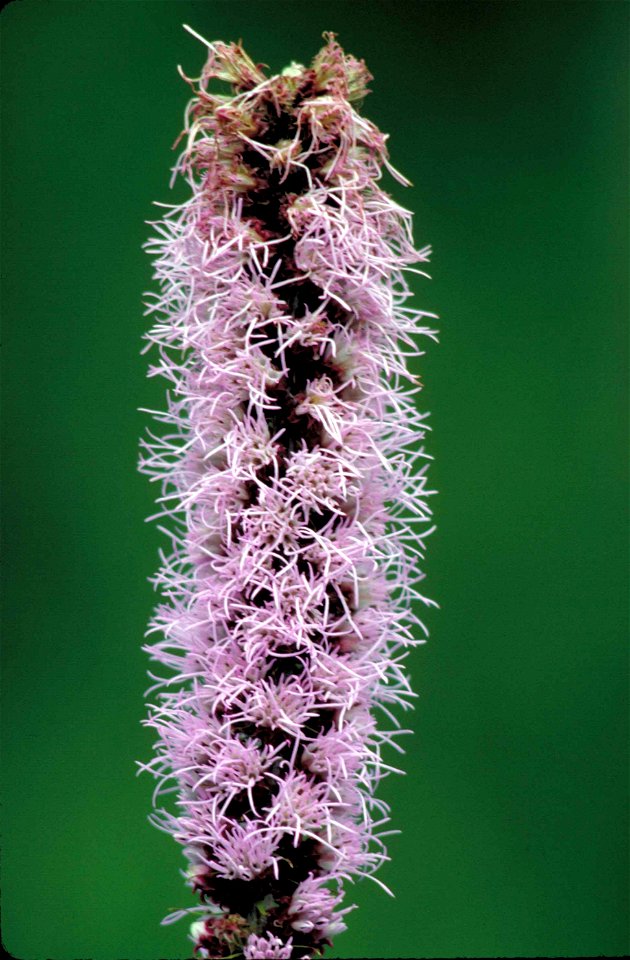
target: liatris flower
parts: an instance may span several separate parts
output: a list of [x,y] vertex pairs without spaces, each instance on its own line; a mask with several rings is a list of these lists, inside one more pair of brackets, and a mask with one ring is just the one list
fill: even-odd
[[[202,898],[201,917],[191,926],[195,949],[201,957],[302,958],[316,957],[345,928],[342,881],[371,875],[387,858],[384,840],[389,808],[374,795],[377,783],[393,769],[380,756],[402,730],[391,707],[407,707],[412,695],[402,664],[420,621],[410,610],[411,599],[431,603],[418,592],[418,566],[430,522],[422,442],[426,416],[417,413],[412,398],[421,386],[406,368],[405,356],[418,355],[414,335],[435,335],[422,324],[427,313],[409,307],[405,271],[430,253],[413,249],[410,214],[378,186],[383,169],[405,182],[389,164],[383,135],[352,106],[366,94],[369,75],[363,63],[344,54],[331,33],[308,69],[296,63],[269,79],[236,44],[208,43],[209,56],[186,113],[186,146],[174,170],[186,178],[193,194],[185,204],[168,210],[149,246],[161,290],[150,310],[158,315],[148,339],[160,356],[149,373],[169,379],[168,409],[155,415],[163,429],[143,444],[142,469],[163,486],[158,516],[168,518],[172,547],[155,580],[163,595],[149,630],[163,636],[145,649],[168,670],[147,723],[159,733],[156,757],[146,765],[157,777],[156,797],[176,792],[176,808],[158,810],[153,819],[186,848],[189,884]],[[230,95],[210,89],[213,79],[231,83]]]

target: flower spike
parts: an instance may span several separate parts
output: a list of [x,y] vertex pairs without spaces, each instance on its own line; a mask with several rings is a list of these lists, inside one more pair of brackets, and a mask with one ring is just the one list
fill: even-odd
[[407,273],[430,255],[412,244],[412,217],[379,186],[384,169],[401,179],[389,162],[384,134],[356,111],[371,78],[363,62],[345,54],[332,33],[309,67],[295,63],[269,78],[238,44],[206,41],[188,28],[208,48],[207,60],[187,108],[184,146],[173,173],[188,180],[191,198],[165,212],[146,247],[154,260],[157,292],[148,295],[153,326],[146,338],[154,357],[149,373],[169,381],[167,409],[154,415],[159,425],[142,443],[141,469],[161,486],[155,517],[165,522],[170,546],[154,581],[163,596],[149,627],[146,651],[168,674],[156,678],[147,724],[158,734],[154,758],[143,766],[156,776],[154,822],[184,846],[189,863],[188,882],[202,900],[190,933],[200,958],[315,958],[345,929],[344,881],[373,874],[386,859],[388,807],[374,795],[380,780],[396,769],[381,757],[390,744],[400,752],[398,710],[409,708],[413,697],[403,659],[427,630],[410,608],[412,601],[433,605],[418,591],[425,539],[432,529],[426,482],[425,416],[414,407],[419,380],[407,370],[407,357],[420,355],[417,336],[435,337],[430,314],[410,307]]

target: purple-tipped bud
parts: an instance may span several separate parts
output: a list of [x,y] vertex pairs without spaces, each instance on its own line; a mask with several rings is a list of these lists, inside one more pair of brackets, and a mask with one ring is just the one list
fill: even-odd
[[[362,62],[345,55],[332,34],[309,68],[295,63],[271,79],[235,44],[214,43],[187,111],[186,146],[175,168],[190,183],[191,199],[166,213],[149,245],[160,287],[149,309],[156,321],[147,338],[158,354],[150,373],[169,380],[168,409],[155,415],[162,428],[143,442],[142,469],[161,485],[158,517],[169,519],[171,550],[154,581],[164,595],[149,631],[161,636],[145,648],[166,669],[147,723],[159,733],[155,758],[146,766],[157,776],[155,821],[186,848],[189,881],[206,910],[191,932],[201,958],[314,958],[345,928],[342,881],[372,874],[387,857],[383,837],[389,808],[374,796],[378,781],[393,770],[380,755],[401,731],[392,708],[408,707],[412,693],[402,664],[420,621],[410,610],[411,600],[431,603],[418,592],[419,566],[430,524],[422,443],[426,418],[413,405],[420,384],[407,370],[406,357],[420,354],[414,338],[435,333],[423,324],[433,315],[409,307],[406,271],[430,252],[413,248],[410,214],[378,186],[384,168],[405,183],[388,162],[384,136],[352,106],[367,93],[368,72]],[[232,95],[214,92],[214,79],[232,84]],[[175,792],[177,804],[162,810],[159,797]]]

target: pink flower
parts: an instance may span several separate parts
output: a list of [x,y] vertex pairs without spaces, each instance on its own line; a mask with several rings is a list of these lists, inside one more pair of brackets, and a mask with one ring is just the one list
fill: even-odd
[[[419,334],[434,337],[425,312],[410,307],[407,272],[430,252],[413,248],[410,215],[378,185],[384,168],[405,183],[388,162],[384,136],[354,109],[370,78],[363,63],[343,53],[332,34],[309,68],[296,64],[268,79],[237,45],[214,42],[187,112],[186,145],[174,169],[191,186],[190,200],[167,211],[149,244],[159,288],[149,308],[156,322],[147,337],[155,357],[150,372],[169,381],[167,409],[154,415],[160,427],[144,440],[141,467],[161,488],[156,516],[167,523],[170,547],[154,580],[163,597],[150,625],[147,651],[169,674],[157,678],[148,723],[157,733],[156,755],[145,767],[157,777],[154,822],[181,843],[190,862],[189,881],[206,911],[191,930],[200,957],[313,958],[344,928],[343,881],[373,874],[388,857],[383,839],[389,808],[374,794],[379,781],[395,769],[382,756],[401,732],[395,710],[410,707],[411,691],[403,660],[425,627],[409,608],[413,600],[431,604],[418,590],[425,537],[431,532],[423,439],[427,419],[413,405],[420,383],[406,368]],[[232,96],[212,90],[215,78],[232,84]]]
[[243,954],[245,960],[278,960],[288,960],[292,955],[292,938],[290,937],[285,941],[274,935],[268,933],[262,936],[254,934],[250,935],[244,947]]
[[343,910],[336,910],[342,900],[342,893],[334,894],[324,886],[326,878],[320,878],[316,879],[311,876],[299,885],[292,896],[288,911],[292,928],[298,932],[312,934],[314,931],[319,939],[328,940],[333,936],[344,931],[346,926],[341,917],[352,910],[352,906]]

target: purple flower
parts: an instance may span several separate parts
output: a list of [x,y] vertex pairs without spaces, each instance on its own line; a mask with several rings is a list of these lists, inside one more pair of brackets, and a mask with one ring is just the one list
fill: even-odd
[[243,954],[245,960],[266,960],[266,958],[279,958],[279,960],[288,960],[292,955],[293,946],[291,937],[285,942],[280,938],[272,934],[268,933],[262,936],[257,936],[255,933],[250,935],[244,947]]
[[[317,956],[344,928],[343,881],[372,875],[386,859],[388,807],[374,795],[379,781],[394,769],[381,756],[401,732],[395,708],[408,708],[412,694],[403,661],[425,627],[409,607],[412,600],[432,604],[418,590],[425,537],[432,531],[426,484],[425,419],[413,403],[421,384],[406,368],[406,357],[420,355],[415,337],[435,333],[423,324],[433,315],[410,307],[406,272],[430,253],[413,247],[410,215],[378,185],[384,168],[404,183],[388,161],[384,135],[354,109],[370,78],[363,63],[345,55],[331,34],[309,68],[296,64],[268,79],[236,44],[213,43],[186,113],[186,145],[174,169],[191,186],[190,200],[167,210],[149,244],[159,286],[149,309],[156,319],[147,339],[157,355],[150,372],[170,381],[167,409],[154,415],[161,428],[144,440],[141,467],[161,487],[157,517],[166,519],[170,548],[154,581],[164,597],[149,627],[156,639],[144,648],[169,674],[157,680],[148,723],[158,734],[155,759],[145,765],[157,778],[154,821],[185,847],[190,885],[201,896],[201,917],[191,929],[200,957],[305,958]],[[232,93],[214,92],[211,80],[231,83]],[[161,806],[161,797],[174,794],[175,804]]]

